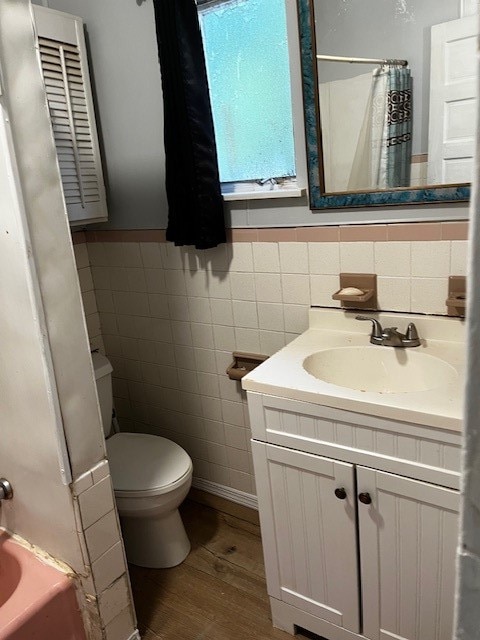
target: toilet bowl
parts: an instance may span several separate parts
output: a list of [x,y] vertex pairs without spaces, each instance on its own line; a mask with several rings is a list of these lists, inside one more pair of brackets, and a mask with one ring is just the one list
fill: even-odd
[[[137,433],[116,433],[106,439],[107,454],[120,519],[127,558],[132,564],[153,568],[165,568],[179,565],[190,552],[190,544],[178,508],[185,498],[191,486],[193,467],[190,457],[179,445],[163,437]],[[110,433],[112,400],[111,379],[112,368],[107,358],[95,352],[92,357],[95,374],[105,436]]]

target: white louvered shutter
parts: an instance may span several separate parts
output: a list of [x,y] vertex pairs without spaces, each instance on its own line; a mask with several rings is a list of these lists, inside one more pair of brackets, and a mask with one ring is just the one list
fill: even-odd
[[70,223],[76,225],[107,220],[107,212],[105,192],[85,48],[82,19],[42,7],[33,6],[39,46],[40,60],[45,86],[67,210]]

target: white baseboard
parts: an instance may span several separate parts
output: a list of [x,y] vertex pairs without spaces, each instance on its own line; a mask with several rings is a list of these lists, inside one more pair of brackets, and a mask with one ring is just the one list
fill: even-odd
[[192,483],[193,487],[206,492],[226,499],[236,503],[253,509],[258,510],[258,501],[255,495],[246,493],[235,489],[206,480],[198,478],[194,478]]
[[137,631],[139,630],[135,630],[133,634],[127,639],[130,640],[141,640],[141,637],[139,632]]

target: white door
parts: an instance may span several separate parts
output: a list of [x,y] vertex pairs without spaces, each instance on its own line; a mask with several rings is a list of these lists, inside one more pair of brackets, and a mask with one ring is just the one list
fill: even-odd
[[455,579],[455,559],[457,540],[459,493],[453,490],[357,466],[357,483],[359,495],[366,503],[371,498],[371,504],[358,503],[363,613],[363,632],[366,637],[375,640],[452,640]]
[[359,632],[359,609],[354,471],[353,465],[262,443],[252,442],[254,458],[269,595],[334,624],[355,632]]
[[0,504],[0,525],[33,542],[57,557],[66,558],[73,564],[76,559],[82,567],[80,546],[65,541],[76,540],[76,527],[70,490],[70,469],[62,427],[62,423],[44,318],[42,303],[23,202],[21,181],[18,172],[5,90],[3,86],[0,98],[0,472],[12,485],[14,493],[13,499]]
[[471,182],[473,178],[473,161],[476,115],[476,80],[478,21],[476,15],[433,26],[431,32],[431,73],[428,165],[428,184],[450,184]]

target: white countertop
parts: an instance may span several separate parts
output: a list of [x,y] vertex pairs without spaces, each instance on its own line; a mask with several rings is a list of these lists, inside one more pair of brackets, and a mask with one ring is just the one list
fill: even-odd
[[364,314],[380,320],[383,327],[398,326],[400,331],[404,333],[408,322],[415,322],[422,342],[420,347],[405,349],[427,354],[441,359],[453,366],[458,375],[453,382],[427,391],[396,393],[384,393],[360,391],[327,383],[307,373],[303,367],[304,360],[313,353],[337,347],[369,346],[370,328],[368,323],[356,321],[355,317],[359,312],[347,312],[340,310],[312,308],[310,312],[310,328],[304,333],[242,379],[242,385],[245,390],[396,420],[457,431],[462,431],[465,375],[465,325],[462,319],[411,314],[369,313]]

